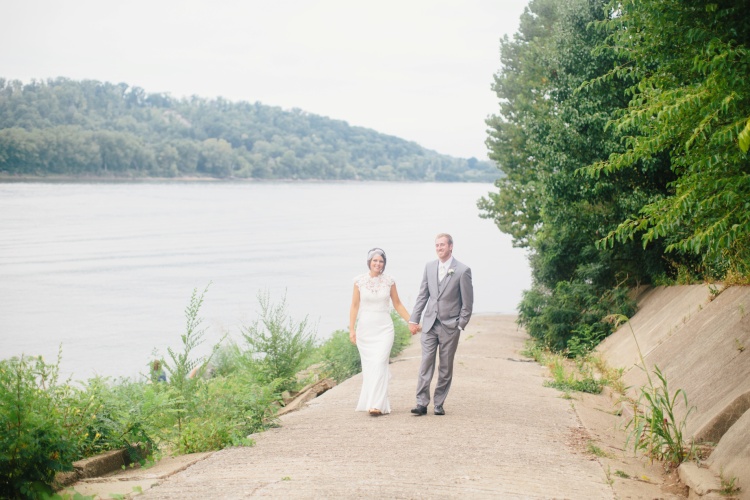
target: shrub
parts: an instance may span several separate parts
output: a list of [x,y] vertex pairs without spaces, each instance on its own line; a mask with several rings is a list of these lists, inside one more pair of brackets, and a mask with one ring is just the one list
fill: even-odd
[[613,326],[603,319],[610,314],[633,315],[635,311],[635,303],[628,295],[628,289],[624,287],[617,287],[610,289],[600,289],[582,281],[558,282],[554,291],[548,291],[536,285],[529,291],[525,291],[519,307],[519,324],[523,325],[530,336],[551,349],[560,352],[569,349],[572,355],[583,355],[590,351],[614,330]]
[[128,449],[133,460],[141,460],[142,451],[155,452],[173,420],[174,401],[170,398],[170,394],[158,384],[138,382],[134,382],[128,379],[122,379],[113,383],[106,378],[98,377],[88,381],[86,396],[92,401],[96,401],[99,410],[88,426],[89,434],[84,457],[114,449]]
[[265,384],[278,384],[279,391],[294,389],[296,383],[295,376],[297,372],[306,367],[315,352],[315,341],[314,332],[308,331],[307,316],[299,324],[287,315],[285,296],[277,306],[270,302],[269,292],[257,294],[261,310],[261,316],[252,326],[244,328],[242,333],[247,345],[250,365],[258,381]]
[[51,494],[55,472],[72,470],[72,462],[77,456],[78,416],[75,411],[68,411],[71,406],[64,399],[70,388],[57,386],[58,365],[48,365],[39,357],[23,357],[0,361],[0,498],[38,497],[44,493]]
[[325,372],[331,377],[338,382],[342,381],[361,371],[361,360],[356,345],[352,344],[349,338],[349,332],[345,330],[337,330],[332,335],[320,348],[318,355],[322,360]]
[[229,446],[251,445],[252,441],[247,437],[266,428],[273,422],[273,404],[277,399],[277,389],[273,384],[264,386],[257,384],[240,373],[226,377],[218,377],[208,380],[201,380],[197,386],[194,401],[195,407],[184,427],[179,444],[179,452],[188,453],[217,450]]

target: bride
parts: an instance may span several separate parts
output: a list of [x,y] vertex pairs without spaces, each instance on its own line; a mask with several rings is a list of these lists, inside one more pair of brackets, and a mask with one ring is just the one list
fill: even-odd
[[356,344],[360,355],[362,367],[362,388],[358,404],[355,411],[367,411],[374,416],[390,413],[390,406],[388,398],[388,383],[390,376],[388,365],[394,338],[394,326],[390,315],[391,305],[402,318],[408,322],[410,315],[399,299],[394,279],[390,276],[383,273],[386,266],[386,254],[381,248],[372,248],[367,255],[367,264],[369,272],[356,277],[354,283],[349,325],[350,339],[352,343]]

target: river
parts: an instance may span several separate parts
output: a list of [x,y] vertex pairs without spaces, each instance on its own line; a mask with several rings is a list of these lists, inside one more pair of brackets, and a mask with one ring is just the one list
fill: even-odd
[[448,231],[454,238],[454,257],[472,267],[476,313],[514,313],[523,290],[530,288],[530,270],[524,250],[512,247],[510,237],[500,232],[491,221],[479,218],[475,201],[495,189],[491,184],[350,182],[171,182],[65,183],[16,182],[0,183],[0,357],[39,355],[52,362],[62,347],[61,374],[81,381],[95,375],[138,378],[154,355],[166,356],[168,347],[179,350],[185,327],[185,310],[193,290],[206,291],[201,312],[206,333],[198,354],[205,354],[224,334],[241,344],[241,330],[259,317],[258,294],[267,293],[274,305],[285,299],[289,317],[298,322],[305,318],[321,342],[337,329],[346,329],[354,276],[366,271],[366,252],[375,245],[385,249],[388,259],[386,272],[395,278],[401,299],[410,311],[414,302],[425,262],[434,258],[434,235]]

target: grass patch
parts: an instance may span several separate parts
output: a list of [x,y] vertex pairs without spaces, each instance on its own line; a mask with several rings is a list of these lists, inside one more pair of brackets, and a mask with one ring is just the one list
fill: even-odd
[[733,496],[739,493],[741,489],[737,484],[738,479],[735,475],[730,478],[724,478],[723,469],[720,475],[721,487],[719,493],[724,496]]
[[603,386],[600,381],[592,379],[585,379],[581,380],[561,380],[545,381],[544,386],[555,388],[562,391],[569,392],[571,391],[595,394],[601,393]]
[[598,457],[603,458],[607,458],[611,456],[591,441],[589,441],[587,445],[587,451],[592,454]]
[[609,384],[614,380],[620,380],[621,372],[611,370],[602,376],[601,371],[597,372],[596,368],[597,364],[593,361],[595,358],[584,356],[572,360],[560,354],[555,353],[533,340],[528,342],[521,354],[533,359],[550,370],[552,379],[544,382],[545,386],[555,388],[566,393],[575,392],[581,392],[595,394],[601,393],[605,385]]
[[[637,401],[632,402],[634,415],[625,426],[629,433],[626,445],[630,444],[635,452],[641,451],[652,459],[661,460],[674,467],[695,456],[696,450],[694,443],[689,442],[685,434],[686,420],[695,408],[690,406],[685,391],[681,389],[671,392],[665,374],[655,365],[651,371],[647,366],[639,346],[638,341],[627,317],[620,315],[611,315],[607,319],[617,326],[627,321],[635,342],[641,363],[639,367],[646,373],[647,383],[639,389],[640,396]],[[675,410],[678,403],[684,404],[687,412],[680,418]]]

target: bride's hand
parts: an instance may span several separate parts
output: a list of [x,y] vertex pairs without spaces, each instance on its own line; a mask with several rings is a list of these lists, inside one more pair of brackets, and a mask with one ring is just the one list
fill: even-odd
[[355,345],[356,345],[356,333],[353,331],[351,331],[349,335],[350,342]]

